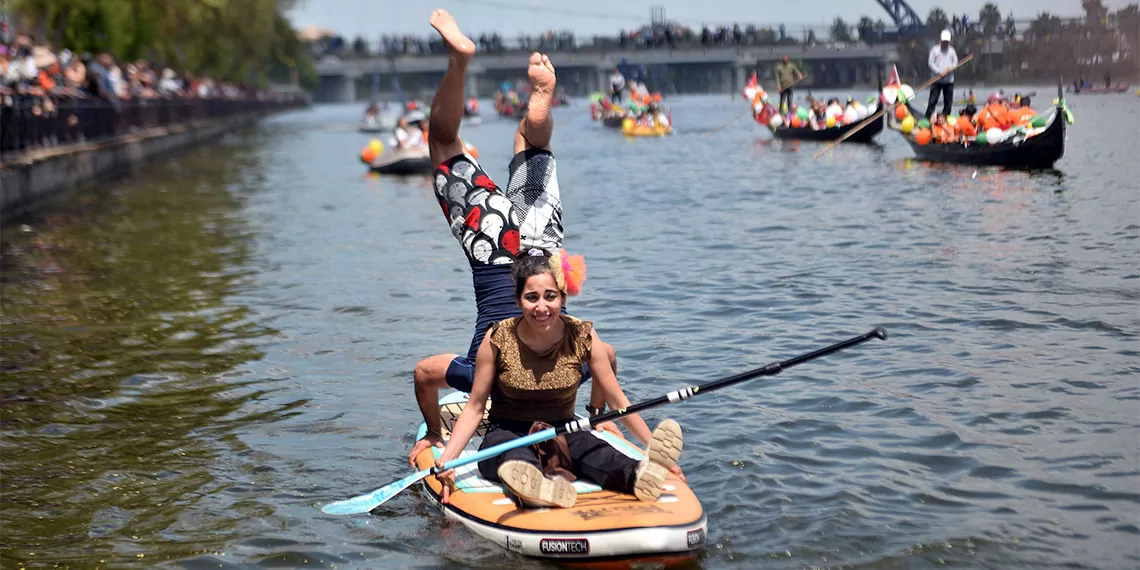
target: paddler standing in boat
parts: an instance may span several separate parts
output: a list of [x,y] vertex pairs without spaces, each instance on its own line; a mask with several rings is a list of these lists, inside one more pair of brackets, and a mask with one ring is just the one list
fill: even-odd
[[[497,322],[521,314],[514,297],[510,273],[515,254],[523,247],[561,248],[563,239],[562,208],[554,158],[549,147],[554,124],[549,109],[556,78],[549,58],[535,52],[530,58],[528,72],[533,88],[529,107],[514,136],[515,155],[509,166],[510,178],[505,191],[496,185],[473,158],[466,154],[459,132],[463,109],[463,91],[467,66],[475,51],[475,44],[461,33],[451,14],[441,9],[433,11],[430,22],[442,37],[449,51],[448,67],[433,102],[428,144],[435,169],[433,184],[438,201],[471,266],[478,314],[474,334],[467,355],[439,354],[418,362],[413,374],[417,401],[427,427],[427,437],[416,442],[408,457],[412,465],[420,452],[432,445],[443,446],[438,402],[439,390],[448,386],[469,393],[473,384],[476,354],[488,328]],[[625,424],[639,441],[647,444],[651,435],[643,420],[638,418]],[[590,399],[590,415],[601,413],[606,401],[600,389],[595,386]],[[612,347],[602,342],[611,374],[616,370],[616,358]]]
[[940,37],[940,43],[931,49],[928,60],[928,65],[934,76],[938,78],[932,86],[925,115],[929,120],[932,116],[941,96],[943,101],[943,114],[950,115],[953,103],[953,89],[954,77],[952,72],[940,77],[945,73],[958,65],[958,58],[955,49],[950,45],[951,35],[950,30],[943,30]]
[[626,81],[619,69],[615,68],[610,78],[611,94],[610,99],[611,103],[620,105],[622,101],[622,93],[626,85]]
[[803,79],[804,75],[795,64],[789,61],[789,57],[785,53],[781,62],[777,64],[775,72],[777,85],[780,96],[779,103],[779,108],[781,112],[786,112],[792,104],[793,98],[792,84],[799,80]]
[[[577,295],[585,278],[585,263],[580,257],[533,248],[519,255],[512,267],[514,297],[523,315],[498,322],[487,334],[479,346],[472,394],[455,424],[452,436],[435,466],[440,467],[459,456],[483,420],[489,396],[495,399],[488,416],[489,426],[479,448],[483,449],[574,420],[575,395],[583,379],[583,365],[589,363],[594,371],[593,385],[600,386],[608,403],[616,409],[629,406],[609,365],[607,352],[592,324],[561,313],[568,295]],[[517,448],[478,463],[480,474],[488,480],[499,481],[526,506],[570,508],[576,503],[576,491],[571,482],[580,477],[611,491],[633,495],[643,501],[656,501],[661,494],[663,481],[679,459],[683,442],[679,424],[667,418],[653,432],[644,461],[634,460],[588,431],[571,432],[536,451],[535,446]],[[443,486],[440,502],[447,504],[456,479],[453,468],[436,475]]]

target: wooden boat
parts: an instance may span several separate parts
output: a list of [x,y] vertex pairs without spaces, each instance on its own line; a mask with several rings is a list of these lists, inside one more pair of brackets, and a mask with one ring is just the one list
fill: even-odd
[[[700,502],[685,483],[671,475],[666,479],[665,490],[657,501],[652,503],[640,501],[632,496],[615,493],[581,480],[573,483],[578,490],[577,504],[570,508],[522,508],[506,495],[502,487],[481,477],[475,463],[457,469],[455,490],[451,492],[448,506],[439,503],[443,487],[435,477],[429,476],[422,483],[426,496],[443,510],[446,517],[461,523],[473,533],[507,549],[531,557],[567,562],[609,563],[610,567],[628,567],[642,564],[669,565],[687,562],[706,547],[707,519]],[[440,411],[446,439],[469,395],[454,391],[440,398]],[[640,460],[641,451],[625,440],[608,433],[593,432],[629,456]],[[416,459],[418,469],[429,469],[442,451],[434,447],[422,452]],[[483,422],[464,454],[473,453],[487,426]],[[426,434],[426,425],[420,424],[417,440]]]
[[374,133],[391,132],[395,127],[397,123],[398,117],[391,114],[377,114],[379,115],[365,116],[358,130],[362,133]]
[[651,126],[643,125],[639,125],[632,119],[627,118],[623,122],[621,126],[622,133],[628,137],[659,137],[672,134],[673,130],[672,125],[657,125]]
[[1117,85],[1110,87],[1087,87],[1076,90],[1070,90],[1075,94],[1114,94],[1125,93],[1132,87],[1129,85]]
[[[914,151],[917,158],[928,161],[961,164],[998,166],[1019,169],[1035,169],[1050,168],[1064,155],[1065,129],[1066,118],[1064,108],[1058,104],[1043,130],[1023,140],[1009,141],[991,145],[975,144],[972,140],[961,144],[943,144],[931,143],[924,145],[919,144],[911,137],[899,132]],[[912,115],[916,111],[912,108]]]
[[501,116],[516,119],[521,119],[525,117],[526,113],[526,104],[521,104],[517,107],[509,103],[505,102],[501,104],[496,104],[496,112]]
[[608,116],[602,116],[602,123],[605,127],[621,129],[625,119],[625,115],[610,115]]
[[394,150],[380,155],[369,164],[370,170],[381,174],[400,175],[433,174],[433,167],[427,146],[414,148]]
[[[772,130],[774,137],[780,139],[799,140],[821,142],[828,142],[837,140],[862,123],[863,119],[850,124],[817,130],[810,127],[803,127],[795,128],[783,125]],[[874,138],[882,131],[885,123],[885,116],[864,127],[842,142],[865,143],[872,143]],[[881,108],[881,103],[869,111],[868,118]]]

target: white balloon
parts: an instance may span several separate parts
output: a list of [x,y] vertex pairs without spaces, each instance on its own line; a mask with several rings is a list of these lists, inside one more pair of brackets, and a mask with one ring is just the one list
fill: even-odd
[[903,84],[899,89],[900,93],[900,97],[905,95],[905,101],[910,101],[914,99],[915,93],[913,88],[909,85]]
[[859,119],[858,111],[853,108],[851,108],[846,111],[844,115],[844,119],[846,123],[853,123]]
[[1004,131],[997,127],[986,130],[986,139],[989,144],[997,144],[1004,141],[1005,135]]
[[899,94],[899,89],[895,87],[885,87],[882,91],[882,95],[888,103],[893,104],[896,100]]
[[775,114],[771,119],[769,123],[770,127],[777,128],[783,125],[783,119],[781,115]]

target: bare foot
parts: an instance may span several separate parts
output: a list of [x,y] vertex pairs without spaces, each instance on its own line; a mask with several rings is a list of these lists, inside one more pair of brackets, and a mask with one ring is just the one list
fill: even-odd
[[549,119],[551,102],[556,82],[555,69],[547,56],[536,52],[529,57],[528,75],[532,89],[527,108],[528,112],[527,118],[531,125],[540,125]]
[[450,55],[468,61],[472,58],[476,50],[475,44],[460,31],[454,18],[445,9],[437,9],[432,12],[429,20],[430,24],[439,32],[449,51]]

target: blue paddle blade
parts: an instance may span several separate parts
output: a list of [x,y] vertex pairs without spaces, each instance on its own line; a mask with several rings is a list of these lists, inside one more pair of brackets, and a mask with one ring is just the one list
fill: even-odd
[[333,515],[341,515],[360,514],[369,512],[412,485],[430,475],[430,470],[422,470],[367,494],[331,503],[321,508],[322,513]]

